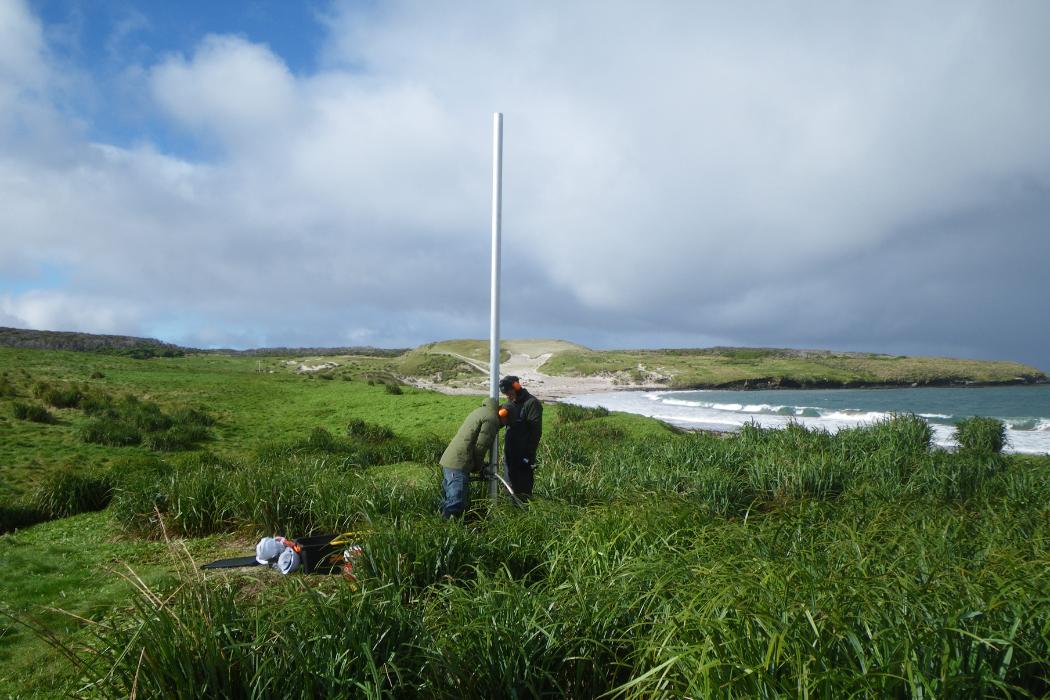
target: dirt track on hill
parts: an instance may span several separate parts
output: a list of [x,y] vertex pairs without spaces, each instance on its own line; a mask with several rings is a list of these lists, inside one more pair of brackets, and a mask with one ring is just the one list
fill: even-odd
[[[541,371],[541,367],[553,354],[548,351],[533,355],[512,351],[511,357],[500,365],[500,376],[514,375],[519,377],[523,386],[531,393],[542,400],[555,400],[569,396],[621,390],[652,390],[667,389],[665,385],[651,384],[635,384],[616,381],[611,377],[594,376],[576,377],[548,375]],[[450,352],[446,353],[474,367],[483,373],[484,377],[460,386],[448,386],[430,381],[406,379],[416,386],[449,394],[484,394],[488,392],[489,375],[489,364]],[[516,349],[529,341],[518,341],[513,345]],[[536,343],[535,349],[547,350]]]

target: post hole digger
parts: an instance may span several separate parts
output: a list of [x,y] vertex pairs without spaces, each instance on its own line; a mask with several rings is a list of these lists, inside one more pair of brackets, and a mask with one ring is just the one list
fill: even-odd
[[515,506],[521,509],[525,508],[524,503],[520,500],[507,480],[499,473],[501,464],[500,460],[494,459],[488,466],[484,468],[480,474],[471,477],[471,481],[482,481],[486,483],[491,483],[494,481],[501,485]]

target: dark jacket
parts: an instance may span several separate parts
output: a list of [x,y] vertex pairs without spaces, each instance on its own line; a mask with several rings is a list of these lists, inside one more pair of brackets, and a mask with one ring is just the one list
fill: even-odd
[[542,403],[523,388],[518,394],[515,401],[506,404],[510,413],[505,440],[505,458],[508,464],[519,464],[524,457],[533,466],[536,462],[536,455],[542,432]]
[[486,457],[499,431],[499,420],[497,412],[499,404],[496,398],[486,398],[481,406],[469,414],[444,452],[440,460],[440,466],[454,470],[478,471],[488,463]]

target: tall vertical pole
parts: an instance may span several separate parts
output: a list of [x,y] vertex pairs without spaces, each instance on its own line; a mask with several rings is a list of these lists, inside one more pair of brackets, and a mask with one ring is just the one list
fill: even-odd
[[[503,113],[493,113],[493,165],[492,188],[491,238],[490,343],[490,397],[498,400],[499,395],[500,333],[499,319],[500,313],[500,264],[502,189],[502,161]],[[498,431],[491,450],[491,463],[494,470],[498,469],[499,461],[499,434]],[[489,495],[492,500],[497,500],[499,491],[497,481],[493,478],[489,483]]]

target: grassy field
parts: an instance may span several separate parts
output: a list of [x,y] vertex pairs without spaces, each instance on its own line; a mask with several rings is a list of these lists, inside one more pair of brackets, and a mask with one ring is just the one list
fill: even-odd
[[1046,376],[1038,370],[1020,363],[846,353],[787,351],[750,348],[714,348],[698,350],[657,350],[615,351],[571,350],[558,353],[543,365],[542,370],[547,374],[572,376],[611,375],[620,377],[625,383],[652,381],[666,383],[670,388],[791,387],[833,387],[837,386],[983,384],[1046,381]]
[[[0,349],[8,389],[0,393],[1,507],[52,520],[0,536],[0,696],[177,697],[849,697],[1043,697],[1050,691],[1050,459],[1002,454],[996,421],[968,422],[957,453],[931,449],[929,426],[911,415],[833,435],[793,427],[779,432],[747,427],[736,436],[685,434],[640,417],[549,404],[535,497],[526,511],[476,498],[470,518],[450,524],[437,518],[437,455],[478,398],[448,396],[387,384],[397,358],[340,358],[338,367],[300,375],[286,358],[203,356],[141,360],[81,353]],[[364,548],[353,587],[339,576],[281,576],[265,569],[203,576],[193,563],[247,552],[260,535],[343,531],[357,529]],[[85,442],[100,419],[140,430],[140,443],[122,446]],[[189,450],[156,437],[194,420],[204,426]],[[18,403],[47,408],[54,423],[15,417]],[[70,398],[73,387],[81,394],[78,407],[55,407]]]

